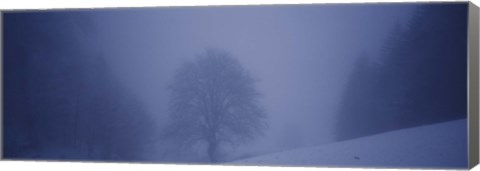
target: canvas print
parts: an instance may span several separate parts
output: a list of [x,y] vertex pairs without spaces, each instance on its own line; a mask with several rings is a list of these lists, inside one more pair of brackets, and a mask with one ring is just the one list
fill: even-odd
[[277,166],[407,168],[468,168],[467,147],[467,3],[376,3],[370,4],[329,4],[179,7],[3,11],[3,20],[3,124],[3,159],[11,160],[95,161],[112,162]]

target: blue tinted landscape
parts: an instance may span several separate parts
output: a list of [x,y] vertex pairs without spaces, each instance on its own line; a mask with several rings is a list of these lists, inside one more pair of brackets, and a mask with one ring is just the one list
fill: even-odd
[[244,165],[342,167],[467,168],[467,3],[337,4],[179,7],[29,11],[11,11],[3,13],[3,158],[16,160],[46,160]]

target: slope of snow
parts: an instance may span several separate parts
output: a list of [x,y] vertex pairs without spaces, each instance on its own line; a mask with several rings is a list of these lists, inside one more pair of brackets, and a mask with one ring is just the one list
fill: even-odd
[[382,168],[389,167],[412,168],[467,168],[468,164],[467,155],[467,123],[466,119],[462,119],[448,122],[399,130],[330,144],[282,152],[236,161],[231,164],[238,165],[259,165],[282,166],[309,166],[342,167],[378,167]]

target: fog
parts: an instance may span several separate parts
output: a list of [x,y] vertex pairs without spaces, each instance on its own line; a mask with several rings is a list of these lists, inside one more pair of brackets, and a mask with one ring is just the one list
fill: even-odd
[[[414,105],[402,95],[410,84],[401,82],[403,70],[424,72],[415,65],[409,68],[397,54],[403,50],[410,53],[418,52],[425,56],[434,56],[406,45],[403,38],[413,41],[415,36],[428,42],[436,39],[417,36],[422,21],[431,21],[435,24],[442,23],[434,19],[449,15],[448,10],[458,10],[451,17],[462,16],[462,10],[448,5],[427,9],[424,16],[418,9],[421,5],[415,4],[326,4],[320,5],[224,6],[105,9],[40,12],[12,12],[5,14],[5,42],[6,84],[7,91],[5,108],[7,157],[42,158],[42,150],[59,151],[67,149],[60,159],[84,159],[186,162],[204,162],[205,154],[199,154],[201,159],[186,159],[190,155],[178,154],[174,158],[166,150],[176,143],[164,144],[169,139],[162,134],[171,120],[172,87],[180,68],[206,54],[217,54],[208,49],[219,49],[218,54],[231,57],[253,78],[255,91],[259,93],[257,105],[262,107],[266,116],[266,128],[263,135],[235,148],[224,147],[222,162],[270,153],[326,144],[385,131],[465,117],[461,106],[463,95],[463,59],[457,59],[458,64],[451,67],[452,72],[445,82],[459,82],[435,90],[430,94],[411,98],[427,105],[453,103],[455,116],[437,120],[411,118],[399,116],[401,123],[388,127],[373,129],[361,126],[341,126],[357,117],[370,118],[364,124],[376,123],[377,116],[367,115],[375,112],[409,108],[416,112],[435,113]],[[453,33],[444,35],[446,43],[429,46],[426,51],[449,45],[459,46],[443,53],[452,56],[462,56],[464,46],[458,43],[464,39]],[[437,102],[426,102],[434,93],[447,92],[443,88],[456,85],[459,90],[445,96],[448,100]],[[452,20],[458,22],[439,30],[440,35],[454,29],[463,29],[462,20]],[[409,93],[426,90],[421,76],[411,84],[419,86],[408,89]],[[376,93],[394,92],[385,96],[386,104],[380,104],[383,98],[377,98]],[[417,61],[414,54],[407,60],[422,66],[427,60]],[[438,62],[432,65],[433,70],[444,64],[453,64],[449,62]],[[128,149],[128,153],[115,154],[115,148]],[[368,109],[357,111],[356,102]],[[36,117],[50,120],[45,122],[35,121]],[[344,134],[343,129],[360,133]],[[50,149],[49,143],[56,143],[55,150]],[[96,129],[104,129],[104,133],[96,133]],[[32,123],[25,126],[17,125],[24,122]],[[202,152],[203,148],[196,148],[197,154]],[[65,131],[53,134],[52,130]],[[33,130],[45,130],[41,134]],[[395,105],[399,100],[403,106]],[[201,68],[199,59],[196,67]]]
[[281,147],[282,132],[289,127],[296,127],[299,139],[296,139],[296,146],[305,146],[332,141],[333,120],[346,79],[351,70],[353,60],[362,52],[377,56],[382,42],[396,24],[404,24],[414,9],[414,5],[347,5],[296,5],[298,6],[209,7],[145,9],[106,10],[93,14],[100,41],[102,51],[108,59],[116,75],[137,94],[146,105],[150,114],[162,122],[168,114],[166,88],[174,71],[182,62],[190,60],[205,49],[210,47],[221,48],[232,53],[257,80],[258,88],[262,95],[262,102],[267,108],[270,126],[266,137],[255,144],[251,144],[252,148],[259,148],[263,150],[277,150]]

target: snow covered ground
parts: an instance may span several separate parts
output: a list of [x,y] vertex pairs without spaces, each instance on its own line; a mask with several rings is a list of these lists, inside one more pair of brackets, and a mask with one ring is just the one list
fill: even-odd
[[257,165],[280,166],[312,166],[335,167],[368,167],[383,168],[388,167],[411,168],[465,168],[468,166],[467,157],[467,123],[466,119],[462,119],[453,121],[399,130],[330,144],[287,151],[250,158],[233,162],[234,165]]

